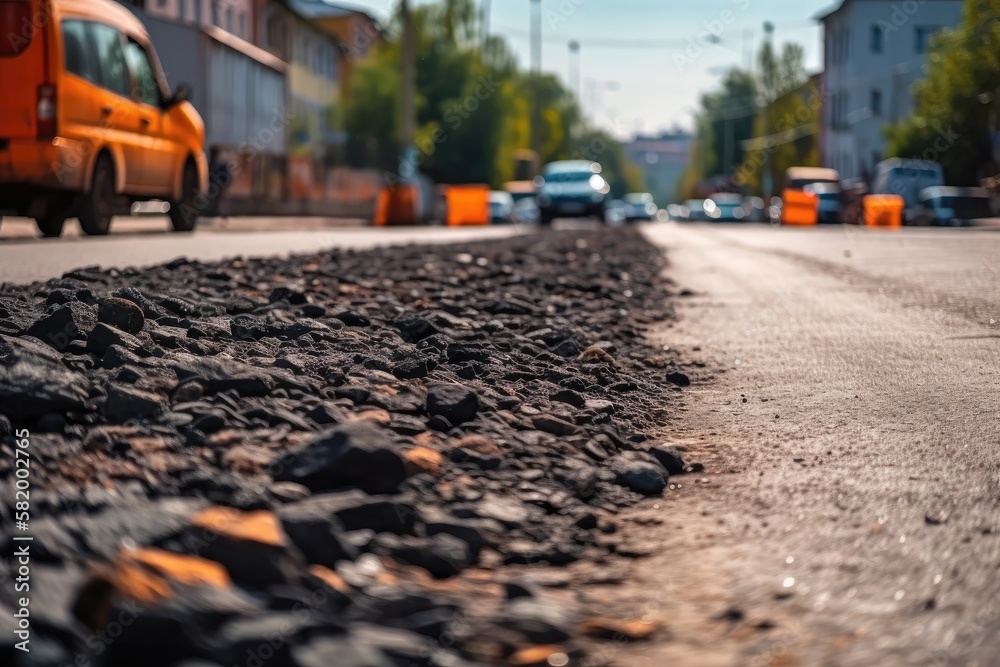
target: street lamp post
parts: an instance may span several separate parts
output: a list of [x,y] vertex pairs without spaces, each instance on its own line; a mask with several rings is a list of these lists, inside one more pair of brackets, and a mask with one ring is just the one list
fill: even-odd
[[414,99],[415,95],[415,41],[412,17],[408,0],[402,0],[400,9],[403,33],[402,38],[401,69],[402,82],[401,101],[401,139],[402,149],[401,153],[400,176],[404,182],[410,182],[415,179],[417,166],[415,142],[416,124]]
[[[768,202],[773,193],[773,180],[771,172],[770,156],[771,112],[772,99],[765,99],[764,120],[764,130],[765,140],[761,179],[763,193]],[[776,61],[773,52],[773,38],[774,24],[768,21],[763,24],[765,35],[766,48],[772,53],[772,61]],[[762,71],[762,77],[769,77],[769,73]],[[765,95],[769,95],[771,91],[765,90]]]
[[573,86],[573,90],[579,102],[581,101],[580,76],[581,67],[580,58],[581,46],[579,41],[571,40],[568,44],[570,55],[570,85]]
[[541,103],[540,97],[541,93],[540,79],[541,73],[542,46],[541,33],[542,29],[541,22],[542,15],[541,6],[541,0],[531,0],[532,26],[532,110],[531,133],[531,146],[538,160],[542,160]]

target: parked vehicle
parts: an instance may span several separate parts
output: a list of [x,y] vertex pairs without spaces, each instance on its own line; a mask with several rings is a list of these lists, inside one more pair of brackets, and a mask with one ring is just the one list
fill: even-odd
[[76,216],[86,234],[107,235],[113,215],[128,214],[134,202],[161,199],[170,203],[170,217],[176,232],[194,229],[199,197],[205,189],[207,174],[203,120],[188,100],[192,91],[182,84],[171,94],[146,29],[136,17],[118,3],[107,0],[4,0],[0,9],[0,35],[18,35],[21,39],[0,39],[0,80],[4,99],[0,105],[0,210],[34,218],[44,237],[60,236],[66,218]]
[[743,222],[748,218],[747,213],[743,207],[743,199],[741,195],[733,193],[717,193],[710,196],[704,203],[704,209],[709,219],[718,222]]
[[627,222],[628,207],[625,201],[614,199],[606,203],[604,210],[604,220],[607,225],[618,225]]
[[683,206],[687,209],[687,215],[686,220],[691,222],[706,221],[712,220],[707,213],[705,208],[706,200],[700,199],[692,199],[684,202]]
[[610,186],[601,175],[602,169],[601,165],[595,162],[579,160],[553,162],[546,166],[536,182],[537,190],[537,202],[540,210],[541,224],[550,224],[556,217],[597,217],[603,220],[605,206],[610,190]]
[[491,224],[507,224],[514,221],[514,199],[509,192],[501,191],[494,191],[489,194],[489,212]]
[[818,223],[839,224],[842,219],[842,192],[839,184],[824,182],[817,182],[805,186],[804,192],[814,195],[817,199],[817,219]]
[[539,222],[540,214],[537,203],[534,197],[527,197],[516,201],[514,211],[514,217],[515,221],[521,224],[535,224]]
[[747,220],[753,222],[768,222],[769,220],[767,212],[767,208],[762,197],[750,197],[744,201],[743,207],[747,213]]
[[648,193],[631,193],[624,197],[626,221],[650,221],[654,219],[659,209],[656,204],[652,195]]
[[914,224],[914,218],[920,205],[919,196],[924,189],[944,185],[944,176],[942,166],[934,161],[894,158],[879,163],[876,167],[876,172],[872,187],[872,194],[889,194],[900,195],[904,201],[904,209],[903,220],[904,224]]
[[674,203],[668,205],[666,211],[667,211],[668,219],[672,221],[687,221],[690,216],[690,210],[686,205],[680,204],[672,204]]
[[985,189],[936,186],[922,190],[919,194],[917,206],[913,210],[911,224],[924,225],[951,226],[955,227],[971,225],[977,220],[994,216],[989,193]]

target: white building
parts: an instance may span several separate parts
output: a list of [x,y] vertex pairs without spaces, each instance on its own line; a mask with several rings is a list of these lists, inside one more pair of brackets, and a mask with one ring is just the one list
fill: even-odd
[[963,0],[839,0],[839,5],[816,17],[824,23],[824,49],[825,61],[824,82],[825,102],[822,152],[824,165],[838,170],[843,178],[872,177],[875,165],[884,158],[885,148],[884,127],[909,115],[913,106],[912,85],[921,78],[932,36],[941,29],[958,26],[962,13]]

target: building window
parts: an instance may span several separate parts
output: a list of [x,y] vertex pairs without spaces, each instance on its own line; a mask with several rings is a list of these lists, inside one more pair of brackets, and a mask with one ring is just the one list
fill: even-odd
[[241,38],[248,39],[249,37],[247,33],[246,18],[246,13],[242,11],[239,15],[238,24],[239,22],[239,34]]
[[179,0],[179,18],[182,22],[186,20],[186,10],[187,0]]
[[194,6],[193,17],[194,21],[199,23],[204,21],[202,0],[194,0]]
[[212,24],[219,27],[222,27],[221,18],[220,8],[220,4],[219,0],[213,0],[211,7],[211,14],[212,12],[211,20]]
[[232,7],[227,7],[225,14],[225,21],[226,25],[225,27],[228,32],[232,33],[234,28],[233,17],[233,12]]
[[870,106],[871,114],[876,117],[881,116],[882,112],[882,95],[881,91],[874,89],[871,90]]
[[926,52],[930,46],[933,36],[940,28],[936,26],[917,26],[915,29],[915,53],[922,54]]
[[883,53],[884,45],[884,33],[881,27],[877,25],[873,25],[871,31],[871,51],[878,54]]

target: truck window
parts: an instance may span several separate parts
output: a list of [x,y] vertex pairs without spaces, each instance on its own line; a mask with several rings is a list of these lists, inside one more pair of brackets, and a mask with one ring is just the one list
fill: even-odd
[[122,36],[115,28],[97,23],[90,23],[90,30],[95,48],[95,53],[98,59],[101,85],[111,91],[126,97],[130,96],[130,91],[122,45]]
[[98,76],[97,67],[92,56],[92,49],[90,45],[86,23],[82,21],[70,20],[62,23],[64,58],[64,64],[66,71],[93,83],[98,83]]
[[125,55],[135,88],[135,95],[144,103],[154,106],[160,106],[162,102],[161,92],[150,60],[144,48],[135,41],[131,40],[126,45]]

